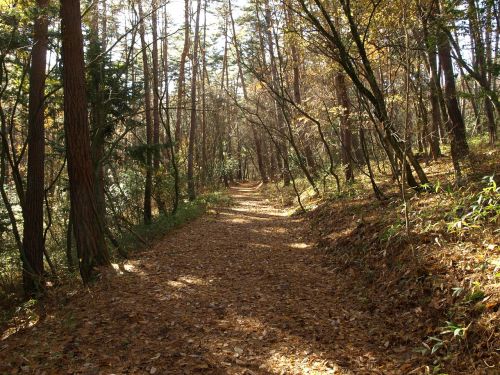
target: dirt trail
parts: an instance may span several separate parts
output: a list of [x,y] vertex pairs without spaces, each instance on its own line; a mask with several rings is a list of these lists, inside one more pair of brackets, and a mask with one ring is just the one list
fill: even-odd
[[124,265],[116,275],[106,277],[87,291],[83,290],[67,298],[62,307],[53,307],[42,322],[0,341],[0,373],[18,373],[149,374],[216,374],[407,373],[405,354],[386,350],[383,337],[376,335],[372,328],[381,322],[368,311],[356,311],[354,302],[343,286],[348,276],[329,269],[324,255],[302,236],[309,231],[305,220],[287,216],[268,202],[255,185],[248,184],[233,188],[234,206],[206,215],[170,233],[153,248],[138,254]]

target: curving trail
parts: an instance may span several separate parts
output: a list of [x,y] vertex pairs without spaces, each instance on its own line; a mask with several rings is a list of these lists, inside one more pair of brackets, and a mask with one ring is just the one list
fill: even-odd
[[232,207],[219,209],[173,231],[151,249],[137,254],[114,274],[106,276],[90,290],[82,290],[64,300],[58,299],[41,322],[0,341],[0,373],[77,374],[327,374],[378,374],[405,373],[405,353],[388,354],[384,346],[384,338],[373,333],[371,328],[377,324],[369,311],[357,310],[343,284],[348,277],[328,268],[325,254],[317,250],[306,238],[309,228],[305,219],[286,216],[283,211],[276,209],[261,195],[257,186],[247,184],[230,189],[235,203]]

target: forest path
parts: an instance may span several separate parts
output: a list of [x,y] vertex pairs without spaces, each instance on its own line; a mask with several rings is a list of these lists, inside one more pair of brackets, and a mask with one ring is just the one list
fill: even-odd
[[14,373],[153,374],[258,374],[399,373],[397,362],[384,355],[383,341],[374,342],[370,336],[370,313],[357,309],[349,293],[335,293],[348,277],[326,267],[325,254],[319,251],[304,237],[310,230],[303,218],[287,216],[284,211],[273,207],[254,184],[246,184],[230,189],[235,204],[228,208],[221,208],[173,231],[151,249],[134,255],[116,274],[106,276],[87,291],[81,291],[52,307],[43,321],[0,342],[0,373]]

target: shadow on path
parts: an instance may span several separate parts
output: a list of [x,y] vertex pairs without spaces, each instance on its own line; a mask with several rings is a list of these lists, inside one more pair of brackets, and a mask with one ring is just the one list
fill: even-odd
[[332,373],[373,374],[404,373],[407,354],[388,351],[384,339],[373,330],[383,322],[366,310],[357,310],[358,303],[344,294],[340,296],[335,293],[348,275],[339,274],[325,267],[325,256],[307,240],[308,224],[300,218],[285,216],[283,212],[274,208],[261,195],[256,185],[246,184],[230,189],[235,203],[231,208],[220,209],[170,233],[152,248],[139,254],[88,290],[79,292],[48,312],[45,320],[0,342],[0,373],[19,373],[138,374],[325,374]]

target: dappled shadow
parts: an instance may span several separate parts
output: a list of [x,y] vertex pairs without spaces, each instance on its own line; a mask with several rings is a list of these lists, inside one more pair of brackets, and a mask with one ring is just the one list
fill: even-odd
[[65,300],[56,300],[44,321],[0,342],[0,373],[23,368],[28,371],[67,372],[95,374],[99,372],[132,373],[280,374],[321,373],[406,373],[413,354],[401,351],[401,344],[388,334],[393,318],[374,308],[374,302],[367,300],[367,290],[377,289],[373,282],[381,274],[366,278],[362,270],[351,267],[340,271],[333,268],[329,256],[313,247],[304,218],[288,217],[263,199],[256,185],[248,184],[232,188],[235,207],[224,208],[173,231],[153,248],[139,254],[111,274],[104,274],[102,280],[87,291],[83,290]]

